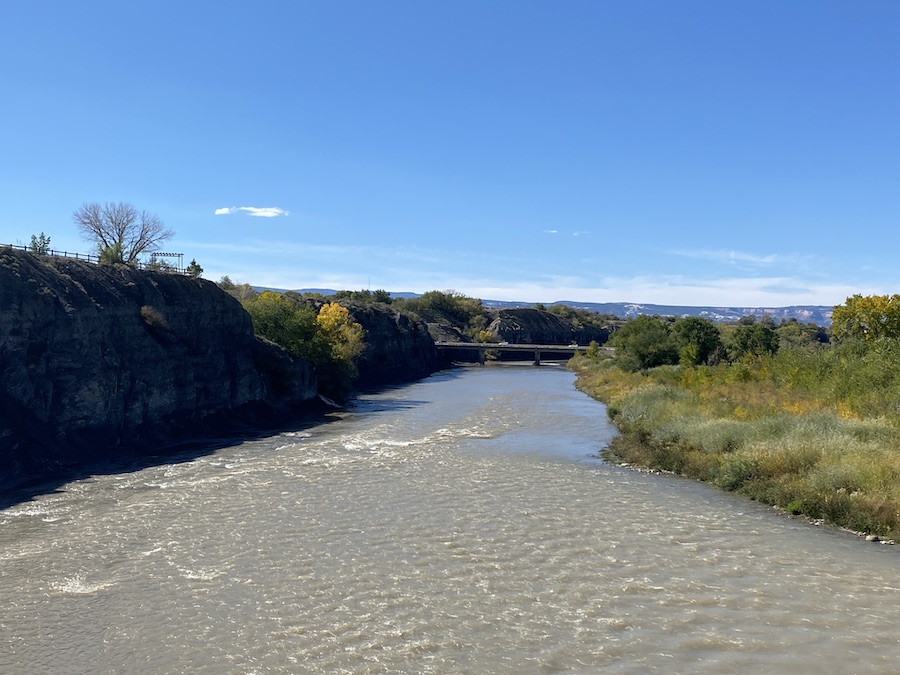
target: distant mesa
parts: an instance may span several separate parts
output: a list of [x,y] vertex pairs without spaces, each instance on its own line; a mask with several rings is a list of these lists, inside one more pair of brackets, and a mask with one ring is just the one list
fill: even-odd
[[[683,317],[692,316],[707,318],[718,323],[734,322],[746,316],[769,317],[777,321],[795,319],[802,323],[813,323],[820,326],[831,326],[833,306],[806,305],[779,307],[731,307],[664,305],[622,302],[612,303],[595,303],[568,301],[543,303],[547,307],[557,304],[599,313],[611,314],[621,318],[629,318],[644,314],[651,315]],[[531,307],[538,303],[519,301],[505,301],[482,299],[483,305],[488,308],[505,309]],[[334,289],[298,289],[298,293],[320,293],[326,296],[336,293]],[[415,298],[422,294],[407,292],[391,292],[391,296],[397,298]]]

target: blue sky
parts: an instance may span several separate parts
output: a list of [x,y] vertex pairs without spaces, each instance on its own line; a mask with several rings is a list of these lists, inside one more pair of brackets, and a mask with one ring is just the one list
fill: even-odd
[[88,252],[70,217],[83,202],[126,201],[157,214],[177,234],[165,247],[197,259],[212,281],[226,275],[237,281],[278,288],[382,288],[392,291],[453,290],[484,299],[758,306],[841,303],[850,293],[900,293],[900,3],[895,0],[704,0],[478,1],[94,2],[11,1],[4,6],[0,40],[0,243],[26,243],[38,232],[49,234],[54,248]]

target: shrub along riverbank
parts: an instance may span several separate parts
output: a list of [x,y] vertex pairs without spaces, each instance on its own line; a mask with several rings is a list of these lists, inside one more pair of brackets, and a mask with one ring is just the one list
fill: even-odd
[[821,349],[782,349],[776,353],[718,365],[668,365],[636,371],[620,367],[614,358],[580,356],[571,361],[580,389],[607,404],[609,414],[621,432],[603,455],[611,461],[675,472],[745,494],[756,500],[849,529],[900,540],[900,339],[888,338],[871,341],[851,340]]

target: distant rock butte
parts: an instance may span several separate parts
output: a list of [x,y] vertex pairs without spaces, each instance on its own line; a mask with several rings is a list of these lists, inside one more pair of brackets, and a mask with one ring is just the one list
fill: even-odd
[[571,322],[548,312],[530,308],[500,309],[488,329],[496,339],[514,344],[546,344],[567,345],[573,343],[584,345],[594,341],[602,344],[606,342],[609,336],[609,330],[592,326],[576,326]]

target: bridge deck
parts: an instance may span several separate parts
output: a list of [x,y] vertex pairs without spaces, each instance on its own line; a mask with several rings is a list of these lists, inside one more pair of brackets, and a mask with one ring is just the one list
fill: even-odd
[[558,351],[565,352],[586,351],[589,346],[575,345],[521,344],[506,343],[446,342],[441,341],[434,343],[438,349],[483,349],[507,351]]
[[585,352],[589,347],[571,344],[567,345],[510,344],[506,343],[474,343],[452,342],[435,342],[437,349],[445,351],[455,350],[460,351],[478,351],[478,362],[484,364],[486,358],[486,352],[490,351],[509,352],[531,352],[534,356],[534,365],[540,365],[542,356],[549,353],[558,354],[573,355],[578,352]]

